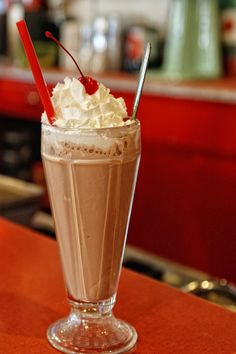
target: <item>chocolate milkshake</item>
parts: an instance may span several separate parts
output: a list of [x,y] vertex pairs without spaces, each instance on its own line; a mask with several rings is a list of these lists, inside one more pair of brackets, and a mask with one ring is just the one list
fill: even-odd
[[122,353],[133,347],[137,339],[137,334],[134,328],[126,323],[115,318],[112,313],[116,295],[132,204],[140,156],[140,127],[138,121],[127,118],[126,104],[122,98],[115,98],[105,86],[90,78],[83,77],[79,80],[66,78],[63,83],[57,84],[53,91],[52,100],[55,113],[53,124],[49,124],[45,112],[42,117],[42,137],[41,150],[61,258],[65,283],[72,312],[67,318],[61,319],[49,327],[47,335],[50,342],[54,347],[67,353]]
[[137,331],[129,324],[116,318],[112,312],[115,301],[135,187],[140,156],[140,126],[136,118],[136,114],[144,77],[142,68],[131,119],[129,118],[123,98],[115,98],[105,86],[89,76],[84,75],[75,59],[50,31],[46,31],[45,35],[56,43],[71,57],[81,76],[77,79],[66,78],[63,83],[58,83],[50,96],[25,22],[23,20],[17,23],[23,45],[32,70],[45,111],[42,115],[41,151],[54,221],[70,308],[70,314],[50,325],[47,331],[47,338],[51,345],[58,350],[68,354],[82,353],[87,354],[119,354],[129,351],[137,341]]
[[93,302],[109,299],[116,293],[129,219],[140,154],[140,142],[139,125],[137,122],[132,124],[115,128],[97,129],[65,129],[44,125],[42,132],[42,154],[56,229],[57,238],[60,250],[66,287],[70,298],[76,301]]
[[53,124],[49,124],[46,114],[42,115],[42,132],[41,151],[55,225],[65,283],[71,308],[71,312],[69,316],[56,322],[49,327],[47,335],[50,342],[54,347],[67,353],[122,353],[133,347],[137,339],[137,334],[134,328],[128,324],[115,318],[112,313],[116,295],[135,187],[140,156],[140,126],[138,121],[127,118],[126,104],[122,98],[115,98],[103,84],[97,83],[94,79],[82,77],[81,79],[65,79],[63,83],[58,83],[53,91],[52,100],[55,115]]

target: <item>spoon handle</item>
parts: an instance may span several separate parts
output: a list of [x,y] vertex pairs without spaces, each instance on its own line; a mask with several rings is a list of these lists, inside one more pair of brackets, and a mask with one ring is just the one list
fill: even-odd
[[146,45],[145,53],[143,59],[140,71],[138,83],[135,97],[133,107],[132,114],[131,118],[132,120],[136,118],[136,116],[139,104],[140,98],[142,91],[145,78],[147,69],[148,61],[150,56],[151,48],[151,44],[148,42]]

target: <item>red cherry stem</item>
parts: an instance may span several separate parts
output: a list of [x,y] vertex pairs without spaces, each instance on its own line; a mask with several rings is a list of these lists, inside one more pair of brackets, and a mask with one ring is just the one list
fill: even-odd
[[71,58],[79,71],[81,75],[85,81],[86,83],[87,81],[87,80],[85,76],[83,74],[78,64],[74,58],[68,50],[62,45],[60,41],[59,41],[53,36],[51,32],[47,31],[45,33],[46,37],[51,39],[65,51]]

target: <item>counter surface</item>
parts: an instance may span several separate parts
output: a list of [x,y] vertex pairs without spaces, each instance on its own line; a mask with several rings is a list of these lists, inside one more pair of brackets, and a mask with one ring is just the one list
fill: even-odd
[[[191,80],[187,81],[164,79],[162,75],[152,71],[152,73],[148,73],[147,76],[144,87],[144,94],[149,95],[163,97],[185,98],[190,99],[213,102],[219,102],[235,104],[236,102],[236,78],[232,77],[224,77],[219,79],[209,80]],[[102,82],[113,91],[120,91],[124,93],[126,92],[134,94],[137,84],[137,75],[125,73],[112,73],[96,74],[92,74],[93,77]],[[0,67],[0,80],[6,81],[10,80],[22,82],[23,83],[34,84],[34,80],[30,70],[10,65],[2,65]],[[60,69],[46,69],[48,70],[43,70],[46,81],[49,86],[53,86],[58,82],[63,80],[65,76],[73,77],[73,76],[77,77],[77,71],[67,71]]]
[[[67,314],[68,310],[60,267],[58,252],[56,242],[44,236],[25,228],[0,219],[0,323],[0,354],[11,354],[29,353],[34,354],[58,353],[47,342],[45,335],[47,327],[55,320]],[[119,317],[129,322],[137,329],[139,336],[138,345],[133,352],[137,354],[200,354],[236,354],[236,315],[217,306],[192,296],[184,294],[177,290],[133,272],[123,269],[118,293],[118,297],[114,312]]]

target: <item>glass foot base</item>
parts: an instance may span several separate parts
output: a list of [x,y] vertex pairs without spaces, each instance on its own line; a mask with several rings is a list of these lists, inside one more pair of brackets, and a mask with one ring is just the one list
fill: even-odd
[[137,340],[137,334],[134,328],[128,324],[115,318],[112,314],[98,319],[93,317],[87,318],[82,317],[74,311],[69,316],[56,322],[49,327],[47,333],[47,337],[51,345],[58,350],[65,353],[74,354],[82,353],[85,354],[93,354],[98,353],[103,354],[108,353],[113,354],[126,352],[133,348]]

